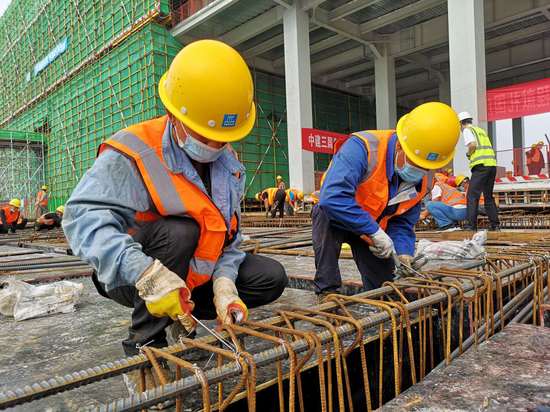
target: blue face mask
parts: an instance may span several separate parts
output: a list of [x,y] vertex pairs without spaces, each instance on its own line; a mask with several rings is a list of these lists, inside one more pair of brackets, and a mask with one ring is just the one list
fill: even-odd
[[396,171],[401,179],[409,183],[419,183],[426,174],[426,171],[423,170],[409,164],[405,164],[402,168],[396,168]]
[[198,162],[203,163],[210,163],[216,161],[220,156],[225,148],[225,145],[217,149],[209,146],[203,143],[196,139],[188,133],[186,137],[185,142],[182,142],[177,135],[177,129],[174,129],[175,131],[179,146],[181,147],[190,158]]

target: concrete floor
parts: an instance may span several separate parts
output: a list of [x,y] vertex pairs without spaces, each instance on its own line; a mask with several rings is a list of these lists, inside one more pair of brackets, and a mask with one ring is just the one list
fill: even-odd
[[[74,313],[57,315],[18,322],[0,316],[0,346],[4,348],[0,353],[0,391],[23,386],[56,375],[62,375],[121,358],[123,354],[120,343],[127,335],[131,310],[102,297],[96,291],[89,277],[72,280],[85,286],[81,302]],[[42,410],[57,411],[66,411],[79,410],[87,406],[97,405],[127,395],[124,384],[120,378],[112,378],[104,381],[15,408],[18,411]],[[316,298],[312,292],[288,288],[280,299],[268,306],[251,310],[252,319],[260,319],[272,316],[275,310],[290,305],[312,305],[316,303]],[[288,274],[314,275],[313,257],[275,256],[287,269]],[[344,260],[341,267],[347,278],[360,278],[352,260]]]

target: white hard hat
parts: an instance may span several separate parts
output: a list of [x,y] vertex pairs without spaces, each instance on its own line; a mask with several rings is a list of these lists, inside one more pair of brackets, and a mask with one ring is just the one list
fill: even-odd
[[458,114],[459,121],[463,122],[461,121],[468,119],[472,119],[473,117],[469,112],[465,111],[464,111]]

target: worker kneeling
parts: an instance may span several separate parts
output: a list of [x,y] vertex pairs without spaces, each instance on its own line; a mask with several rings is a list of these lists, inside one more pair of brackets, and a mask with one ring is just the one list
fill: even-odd
[[426,203],[426,210],[421,217],[424,218],[431,214],[440,230],[446,231],[459,230],[459,222],[467,219],[467,204],[466,193],[458,188],[466,178],[463,176],[458,176],[454,179],[455,183],[458,187],[453,187],[445,176],[436,172],[435,177],[435,183],[431,194],[432,200]]
[[246,63],[234,49],[218,41],[202,40],[190,44],[180,51],[159,83],[160,97],[169,114],[165,116],[134,125],[118,132],[100,146],[98,158],[77,186],[66,205],[63,227],[73,251],[95,267],[94,283],[101,294],[134,309],[128,338],[122,344],[127,355],[137,354],[140,345],[167,346],[165,328],[178,319],[189,333],[196,327],[195,318],[217,319],[224,324],[247,319],[248,308],[266,304],[278,298],[289,281],[281,264],[269,258],[240,252],[240,203],[244,192],[245,170],[228,143],[242,139],[251,131],[256,117],[252,78]]
[[61,227],[61,223],[63,218],[65,207],[62,205],[56,208],[55,212],[49,212],[42,215],[36,220],[35,225],[35,230],[38,231],[45,230],[49,230]]
[[368,290],[380,287],[384,281],[392,280],[397,255],[400,261],[409,267],[415,248],[415,236],[414,227],[419,218],[421,201],[428,189],[428,170],[442,168],[452,159],[460,131],[460,127],[457,115],[450,107],[442,103],[430,102],[419,106],[399,120],[396,132],[392,130],[362,131],[352,134],[344,143],[336,144],[334,157],[322,184],[319,204],[313,208],[313,242],[316,266],[315,285],[317,294],[325,294],[339,289],[341,282],[338,261],[342,243],[346,241],[351,247],[353,257],[361,274],[364,288]]
[[28,220],[24,219],[23,218],[23,222],[19,222],[21,217],[20,212],[21,204],[21,200],[17,198],[12,198],[6,206],[0,208],[0,233],[5,234],[11,231],[11,233],[15,233],[17,228],[24,228]]

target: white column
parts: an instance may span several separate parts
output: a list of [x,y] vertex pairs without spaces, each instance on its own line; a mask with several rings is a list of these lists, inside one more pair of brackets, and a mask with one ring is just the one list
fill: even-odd
[[380,47],[382,54],[381,58],[375,58],[374,69],[375,67],[375,88],[376,110],[376,119],[377,129],[381,130],[388,129],[394,129],[396,126],[396,95],[395,72],[395,63],[394,58],[390,56],[388,51]]
[[300,2],[296,1],[292,6],[286,9],[283,16],[284,37],[285,76],[287,115],[288,151],[290,182],[291,186],[302,190],[307,193],[314,191],[314,161],[312,152],[302,150],[301,135],[301,129],[312,127],[312,103],[310,57],[309,32],[309,16],[300,6]]
[[[456,112],[467,111],[472,113],[474,124],[486,129],[487,125],[485,52],[484,21],[484,2],[477,0],[448,0],[449,51],[450,63],[450,90],[452,106]],[[455,173],[469,173],[468,161],[466,157],[466,150],[462,137],[457,147],[454,160]]]

